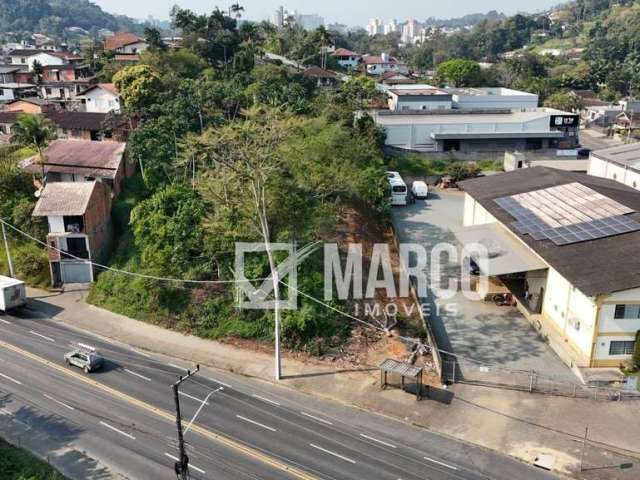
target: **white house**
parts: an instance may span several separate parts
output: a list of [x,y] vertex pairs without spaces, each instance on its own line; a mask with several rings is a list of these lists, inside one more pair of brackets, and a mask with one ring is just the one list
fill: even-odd
[[58,52],[38,50],[25,50],[13,50],[8,54],[12,64],[19,65],[28,65],[30,71],[33,70],[33,66],[34,62],[38,62],[42,66],[60,66],[84,60],[81,56],[68,52]]
[[101,83],[92,86],[79,95],[77,98],[80,99],[85,107],[85,112],[97,112],[99,113],[120,112],[120,99],[113,83]]
[[344,48],[338,48],[332,54],[335,58],[338,64],[343,68],[348,70],[352,70],[357,69],[360,63],[362,56],[356,53]]
[[499,284],[513,294],[519,309],[565,362],[588,379],[594,368],[620,366],[622,362],[631,358],[637,333],[640,329],[640,259],[637,253],[640,234],[640,193],[616,181],[545,167],[536,167],[464,181],[459,184],[465,192],[464,229],[456,234],[463,243],[481,243],[489,250],[489,259],[480,265],[481,272],[492,279],[481,293],[490,293],[492,286]]
[[640,143],[635,143],[591,152],[588,171],[589,175],[610,179],[624,184],[637,190],[640,190]]
[[409,70],[406,64],[400,62],[387,54],[383,53],[381,56],[368,55],[364,56],[363,60],[366,66],[367,73],[370,75],[381,75],[389,71],[393,71],[405,74],[409,73]]

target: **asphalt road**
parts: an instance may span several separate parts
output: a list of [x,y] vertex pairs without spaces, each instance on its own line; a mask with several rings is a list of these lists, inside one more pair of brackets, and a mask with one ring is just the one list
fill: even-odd
[[[206,479],[281,479],[285,478],[413,480],[466,479],[540,479],[555,478],[545,472],[500,455],[380,416],[319,400],[282,387],[204,367],[194,378],[182,384],[180,400],[186,424],[208,398],[191,430],[186,433],[192,477]],[[175,407],[170,386],[187,368],[195,367],[172,359],[146,353],[69,328],[28,309],[15,316],[0,316],[0,434],[15,428],[23,428],[22,438],[36,437],[56,452],[52,462],[73,478],[123,478],[151,479],[174,478],[173,465],[177,453],[175,427],[171,417]],[[78,342],[94,346],[105,356],[106,364],[102,371],[85,374],[77,368],[64,366],[63,354]]]

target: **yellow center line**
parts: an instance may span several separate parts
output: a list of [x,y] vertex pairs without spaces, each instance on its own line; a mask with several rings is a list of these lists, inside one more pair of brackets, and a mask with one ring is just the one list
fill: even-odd
[[[69,369],[64,366],[47,360],[39,356],[8,343],[0,340],[0,346],[6,349],[35,361],[103,391],[128,403],[160,417],[173,423],[176,419],[173,414],[163,409],[154,406],[113,388],[91,379]],[[250,457],[301,480],[317,480],[317,478],[298,468],[289,465],[277,459],[271,457],[251,447],[246,446],[221,434],[212,431],[197,425],[192,425],[191,430],[206,438],[242,453]]]

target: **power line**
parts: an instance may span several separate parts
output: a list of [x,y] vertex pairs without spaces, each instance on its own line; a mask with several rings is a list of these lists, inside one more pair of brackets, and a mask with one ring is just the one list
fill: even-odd
[[31,235],[8,222],[0,218],[0,223],[7,226],[21,235],[43,246],[48,249],[53,250],[67,257],[90,264],[95,267],[111,272],[144,279],[177,283],[196,284],[236,284],[249,283],[252,281],[263,281],[272,279],[270,278],[261,278],[242,280],[199,280],[183,279],[167,277],[163,277],[145,274],[114,268],[86,259],[79,257],[48,244]]

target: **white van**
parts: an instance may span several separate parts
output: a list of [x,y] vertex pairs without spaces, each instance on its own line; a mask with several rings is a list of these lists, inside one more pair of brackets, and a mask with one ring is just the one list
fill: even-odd
[[406,185],[402,178],[398,176],[399,177],[389,178],[389,182],[391,189],[391,198],[390,198],[392,206],[407,206],[407,198],[408,190]]
[[415,198],[420,199],[427,199],[429,194],[429,190],[427,184],[423,181],[414,181],[412,185],[412,192]]

